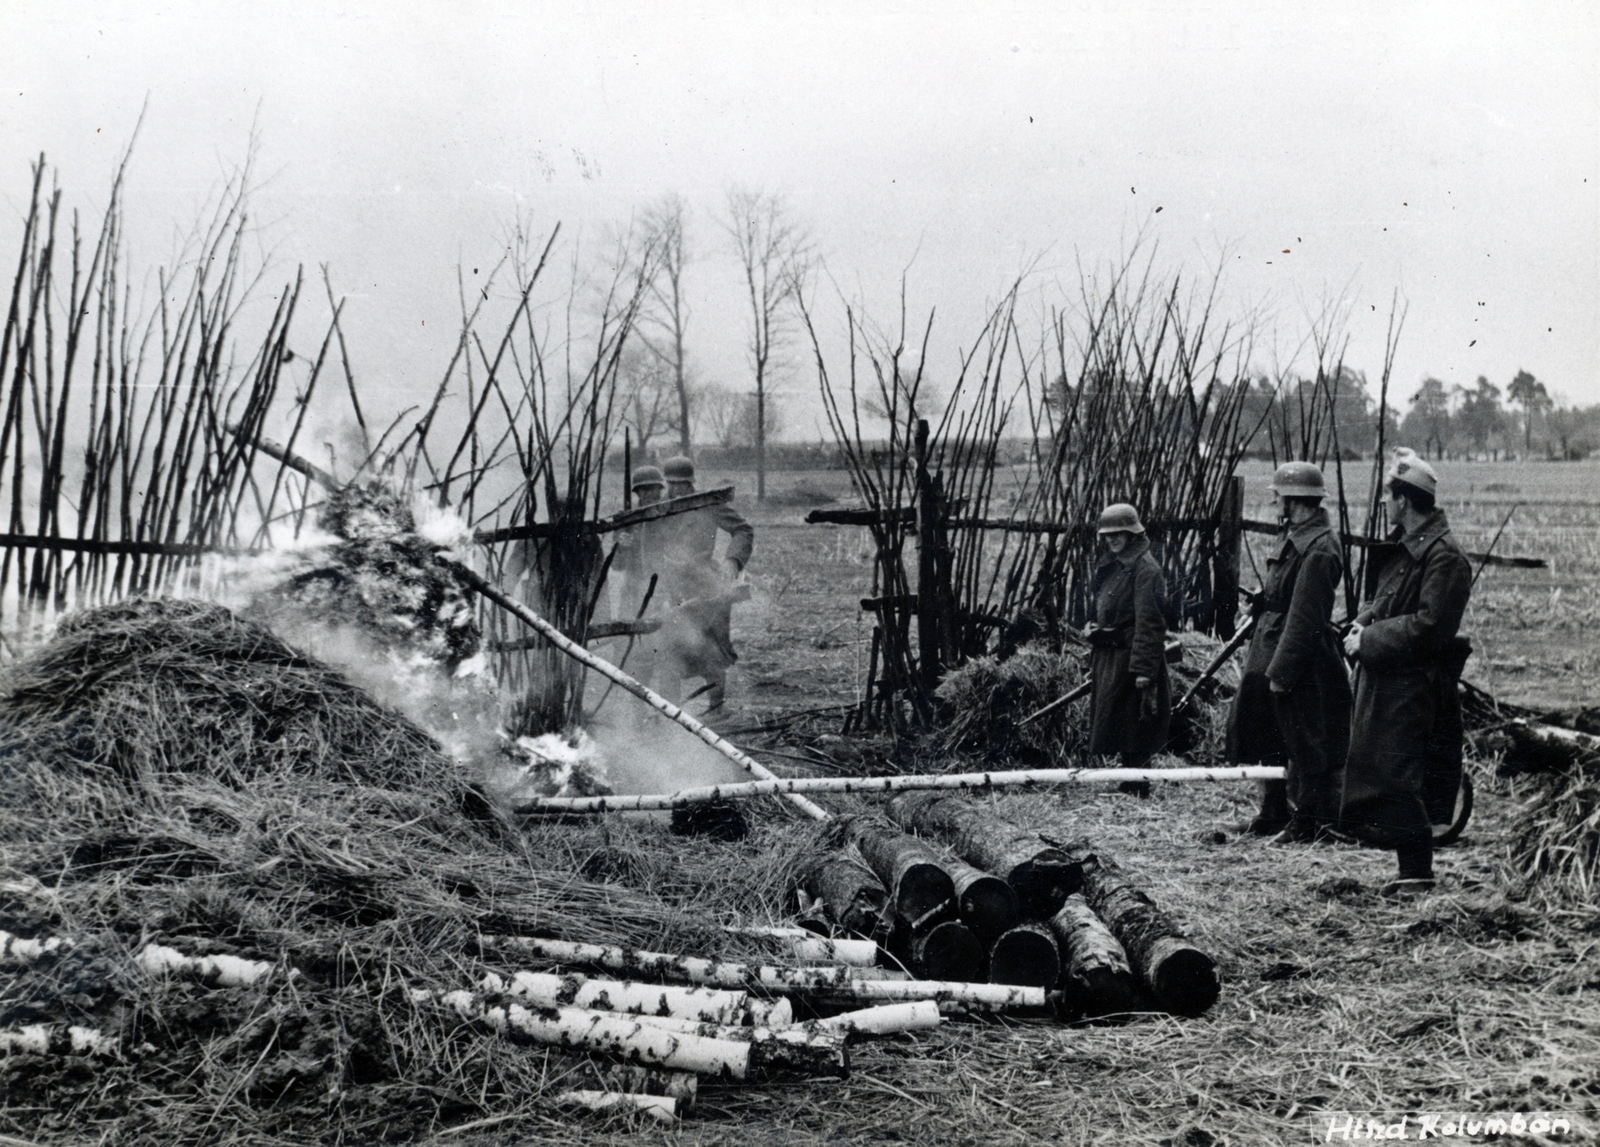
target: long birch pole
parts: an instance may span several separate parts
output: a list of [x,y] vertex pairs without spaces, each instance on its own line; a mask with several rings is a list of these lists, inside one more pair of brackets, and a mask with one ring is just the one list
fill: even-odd
[[[568,637],[531,609],[507,595],[463,563],[440,557],[464,583],[538,632],[563,652],[617,684],[693,734],[716,751],[766,783],[781,783],[781,779],[702,723],[616,666],[594,654]],[[823,821],[831,819],[831,814],[803,796],[793,793],[782,793],[812,819]]]
[[668,810],[710,801],[759,796],[816,793],[853,794],[945,789],[992,788],[1083,783],[1118,783],[1126,781],[1176,781],[1281,780],[1285,769],[1277,766],[1234,766],[1228,767],[1034,769],[960,774],[776,779],[684,789],[671,794],[536,798],[515,808],[520,814]]

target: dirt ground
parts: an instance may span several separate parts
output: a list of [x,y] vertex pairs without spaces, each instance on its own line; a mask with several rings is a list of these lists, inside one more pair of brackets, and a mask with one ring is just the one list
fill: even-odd
[[[1387,905],[1375,891],[1392,873],[1393,856],[1350,846],[1275,846],[1237,832],[1254,807],[1248,784],[1157,785],[1148,801],[1096,787],[990,798],[1002,814],[1068,838],[1085,838],[1118,858],[1217,960],[1225,980],[1220,1002],[1199,1020],[1152,1016],[1117,1025],[1063,1026],[1047,1018],[957,1019],[935,1032],[862,1045],[848,1081],[704,1086],[697,1112],[676,1128],[558,1119],[502,1124],[435,1143],[764,1143],[1135,1144],[1164,1147],[1318,1143],[1348,1115],[1418,1134],[1431,1114],[1443,1124],[1514,1112],[1562,1113],[1580,1126],[1600,1126],[1600,917],[1593,908],[1526,898],[1502,877],[1510,821],[1529,791],[1525,782],[1496,779],[1493,760],[1471,760],[1479,806],[1463,840],[1439,854],[1440,891],[1412,905]],[[872,559],[865,530],[802,524],[806,509],[849,496],[840,473],[775,474],[766,505],[753,505],[751,475],[705,475],[704,487],[732,479],[757,530],[752,602],[735,610],[733,636],[740,653],[722,726],[781,773],[798,773],[839,728],[836,714],[814,713],[771,733],[758,730],[764,719],[856,701],[870,631],[855,600],[868,593]],[[1550,570],[1485,570],[1466,627],[1478,650],[1467,677],[1503,697],[1536,707],[1600,703],[1600,671],[1593,634],[1600,584],[1600,466],[1442,464],[1443,502],[1468,549],[1485,549],[1508,511],[1520,503],[1495,552],[1551,557]],[[742,844],[721,845],[716,864],[734,881],[810,830],[780,816]],[[630,833],[647,849],[661,826],[637,823],[572,830],[609,848]],[[1265,518],[1265,464],[1247,472],[1249,515]],[[782,917],[784,904],[748,905]]]

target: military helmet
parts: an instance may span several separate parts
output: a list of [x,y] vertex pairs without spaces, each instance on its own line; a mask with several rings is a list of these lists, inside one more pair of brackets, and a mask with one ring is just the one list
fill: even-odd
[[695,479],[695,467],[693,461],[686,456],[679,455],[668,459],[663,463],[662,470],[667,482],[689,482]]
[[1394,462],[1387,475],[1387,482],[1397,482],[1409,486],[1430,496],[1435,496],[1437,492],[1437,475],[1431,466],[1411,449],[1403,447],[1396,450]]
[[645,465],[634,468],[631,480],[631,489],[635,491],[645,488],[655,487],[664,488],[666,484],[661,468],[650,465]]
[[1271,488],[1278,495],[1320,499],[1325,497],[1326,489],[1323,474],[1316,465],[1304,461],[1290,461],[1277,468],[1273,476]]
[[1126,503],[1118,503],[1107,506],[1098,518],[1098,534],[1103,535],[1116,532],[1126,532],[1134,534],[1143,534],[1145,530],[1135,507]]

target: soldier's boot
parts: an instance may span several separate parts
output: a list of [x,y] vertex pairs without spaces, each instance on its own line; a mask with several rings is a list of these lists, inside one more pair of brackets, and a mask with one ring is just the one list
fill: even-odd
[[1432,891],[1436,885],[1432,863],[1432,844],[1431,833],[1424,831],[1403,841],[1396,847],[1398,874],[1396,879],[1383,886],[1379,895],[1389,899],[1408,899]]
[[1286,781],[1281,780],[1261,781],[1261,803],[1259,811],[1249,823],[1247,830],[1250,834],[1260,836],[1274,836],[1287,828],[1290,818]]

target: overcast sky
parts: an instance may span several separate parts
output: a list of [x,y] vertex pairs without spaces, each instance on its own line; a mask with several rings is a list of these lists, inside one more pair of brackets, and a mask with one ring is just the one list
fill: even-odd
[[[492,262],[518,212],[599,252],[608,233],[653,196],[676,190],[694,206],[691,350],[704,377],[745,388],[742,318],[714,215],[730,183],[779,191],[811,229],[835,279],[887,315],[903,269],[914,309],[936,306],[946,335],[969,339],[990,301],[1026,266],[1040,297],[1077,279],[1076,266],[1119,259],[1136,234],[1200,277],[1223,262],[1229,308],[1264,311],[1288,349],[1329,297],[1349,306],[1350,363],[1377,377],[1391,295],[1410,305],[1394,373],[1398,406],[1426,373],[1468,385],[1480,374],[1502,385],[1523,368],[1575,402],[1600,403],[1600,5],[1591,0],[1352,2],[785,3],[193,2],[82,5],[2,0],[0,17],[0,250],[12,250],[33,156],[46,151],[73,203],[96,207],[146,98],[149,107],[130,170],[130,232],[140,261],[157,261],[258,129],[262,235],[280,266],[329,264],[335,285],[352,294],[345,322],[358,375],[399,409],[437,379],[453,348],[456,270]],[[792,431],[814,437],[809,382],[794,385]]]

